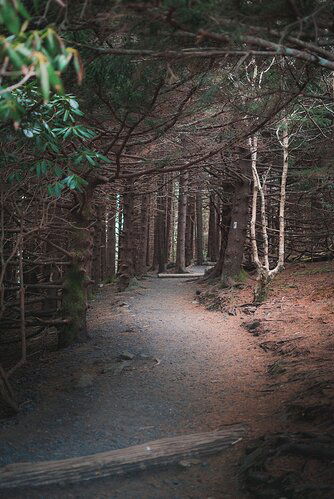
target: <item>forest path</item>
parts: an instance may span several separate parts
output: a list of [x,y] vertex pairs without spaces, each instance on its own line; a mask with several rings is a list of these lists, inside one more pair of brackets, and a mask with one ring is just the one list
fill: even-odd
[[[250,425],[249,436],[268,425],[268,405],[266,396],[262,394],[265,360],[258,350],[254,359],[255,339],[240,327],[241,318],[210,311],[193,301],[196,284],[183,279],[164,279],[150,278],[140,282],[139,288],[122,293],[119,304],[111,305],[113,296],[109,288],[105,287],[93,302],[89,315],[92,340],[86,344],[73,347],[47,357],[44,365],[32,366],[30,377],[31,388],[25,410],[15,420],[0,427],[0,463],[57,459],[94,453],[128,446],[163,437],[216,429],[225,424],[244,422]],[[240,453],[240,446],[223,454],[203,459],[200,464],[185,468],[181,466],[114,479],[104,479],[73,486],[47,488],[11,493],[5,497],[58,498],[131,498],[135,499],[172,498],[245,498],[237,486],[234,466]],[[119,362],[118,357],[126,351],[135,356],[132,361]]]

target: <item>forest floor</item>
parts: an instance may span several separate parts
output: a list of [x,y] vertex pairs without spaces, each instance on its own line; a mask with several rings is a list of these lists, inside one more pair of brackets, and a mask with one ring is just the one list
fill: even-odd
[[[89,313],[91,340],[85,344],[73,346],[61,352],[45,352],[42,358],[31,360],[15,382],[22,404],[21,412],[15,418],[0,420],[0,466],[14,462],[60,459],[112,450],[164,437],[217,429],[223,425],[242,422],[248,427],[245,441],[224,453],[156,471],[148,471],[115,479],[102,479],[77,485],[50,487],[5,493],[6,498],[99,498],[152,499],[205,498],[288,497],[333,497],[333,445],[327,445],[327,432],[333,428],[334,287],[332,263],[293,265],[278,277],[266,303],[260,307],[243,306],[251,301],[252,280],[232,291],[180,279],[147,278],[128,291],[115,296],[113,285],[104,286],[92,301]],[[307,456],[284,452],[292,436],[300,447],[302,438],[308,438]],[[241,479],[239,467],[247,446],[249,454],[243,468],[247,489]],[[279,442],[272,438],[252,443],[256,438],[280,431]],[[279,456],[267,462],[268,455],[273,455],[273,450],[279,450]],[[315,446],[309,446],[315,429],[316,435]]]

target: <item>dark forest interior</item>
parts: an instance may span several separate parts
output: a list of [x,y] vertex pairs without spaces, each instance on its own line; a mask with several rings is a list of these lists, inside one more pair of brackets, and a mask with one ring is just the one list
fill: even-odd
[[[324,0],[164,0],[143,2],[84,0],[0,0],[0,122],[1,130],[0,191],[0,490],[5,497],[244,498],[330,498],[334,496],[333,466],[334,204],[333,135],[334,101],[334,45],[333,2]],[[158,455],[146,459],[144,443]],[[39,420],[49,436],[39,434]],[[74,459],[91,456],[84,464]],[[64,469],[55,462],[66,458]]]

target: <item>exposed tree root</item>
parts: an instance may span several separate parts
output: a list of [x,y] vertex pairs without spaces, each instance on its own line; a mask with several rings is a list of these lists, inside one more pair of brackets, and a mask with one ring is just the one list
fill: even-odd
[[318,422],[334,423],[334,406],[330,403],[318,403],[309,405],[303,404],[289,404],[286,409],[286,413],[289,419],[295,421]]
[[279,433],[262,437],[251,444],[241,464],[241,471],[245,485],[252,497],[278,498],[283,497],[294,499],[317,498],[327,498],[332,497],[334,486],[329,483],[324,483],[322,478],[315,472],[310,479],[306,464],[312,461],[312,466],[317,469],[317,461],[330,464],[334,458],[334,437],[330,434],[300,433]]

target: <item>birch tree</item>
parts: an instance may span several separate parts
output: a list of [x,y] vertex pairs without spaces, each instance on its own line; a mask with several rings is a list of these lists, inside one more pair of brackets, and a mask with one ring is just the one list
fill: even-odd
[[[289,153],[289,140],[288,119],[285,117],[276,131],[277,138],[282,148],[283,154],[283,159],[281,179],[280,184],[279,207],[279,213],[278,256],[276,265],[271,268],[269,256],[269,250],[268,229],[265,190],[267,175],[264,175],[261,181],[258,169],[258,137],[255,135],[249,139],[249,143],[251,154],[251,160],[253,183],[252,206],[252,211],[250,229],[252,248],[252,257],[257,269],[257,282],[254,293],[254,302],[262,302],[266,297],[269,284],[279,272],[284,268],[285,250],[285,215],[286,193],[286,187],[288,171]],[[258,212],[258,199],[260,199],[260,222],[263,241],[263,255],[260,259],[256,234],[256,227]]]

